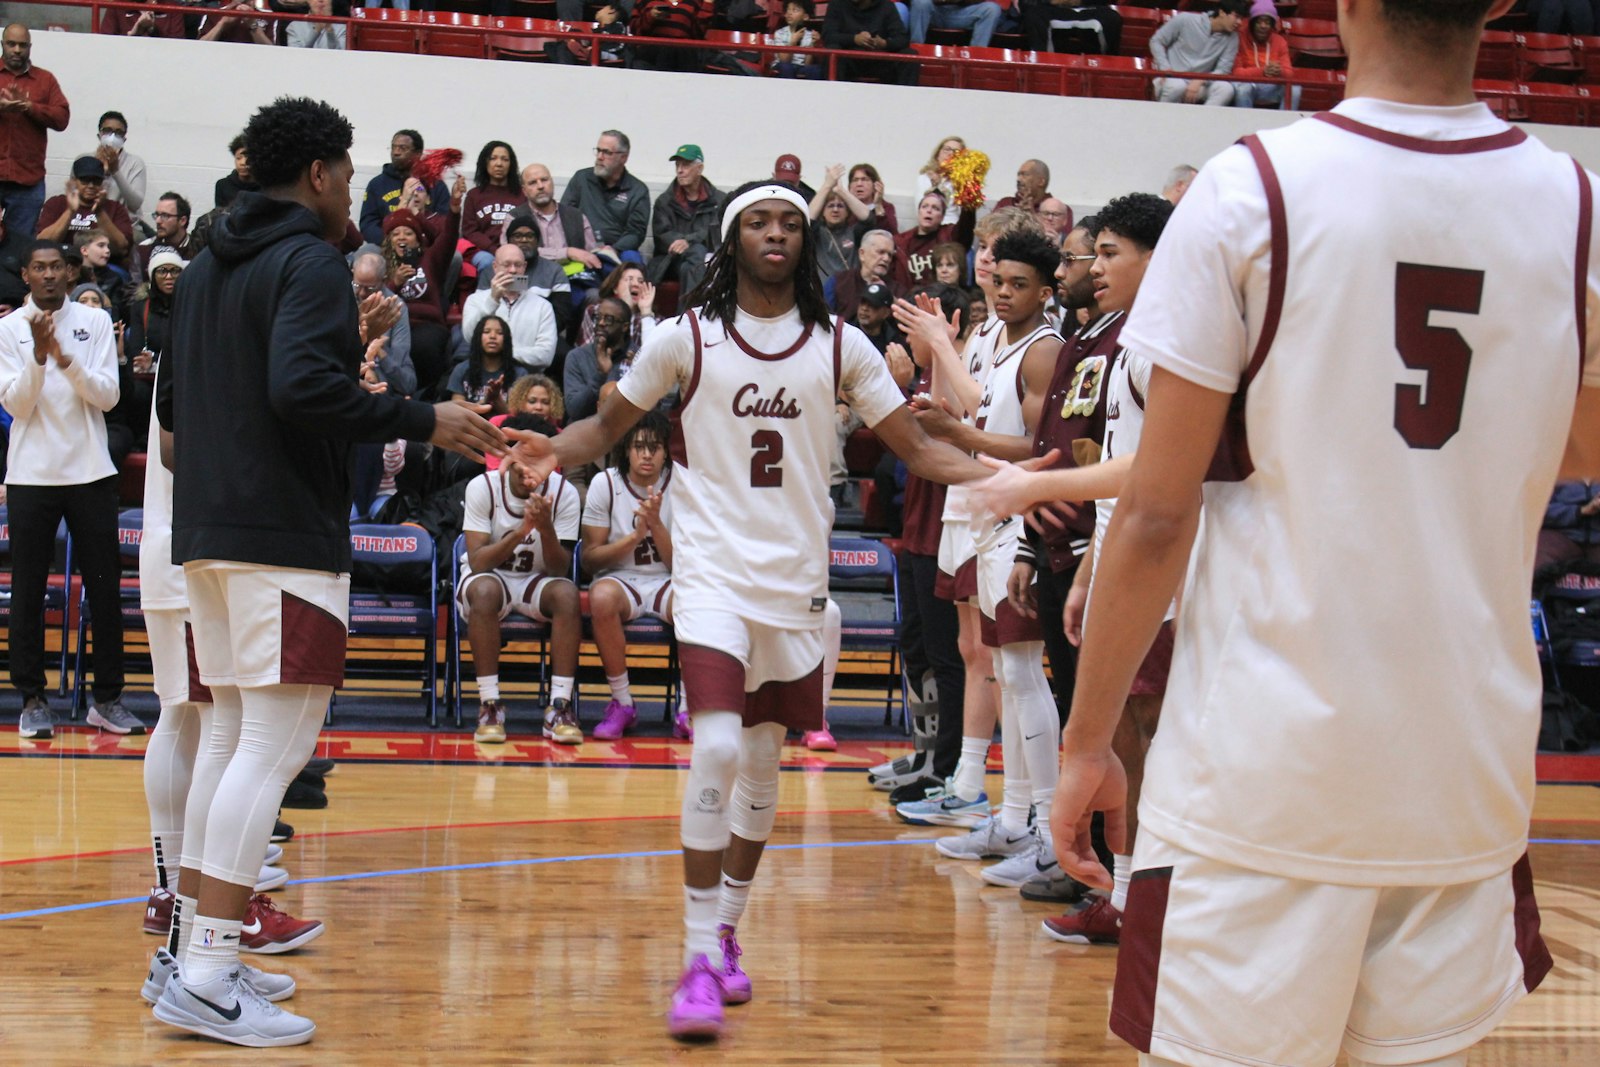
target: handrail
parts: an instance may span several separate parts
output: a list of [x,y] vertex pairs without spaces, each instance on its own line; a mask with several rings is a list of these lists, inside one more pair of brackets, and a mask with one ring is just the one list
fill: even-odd
[[[873,52],[773,44],[759,31],[716,31],[704,40],[630,35],[624,39],[598,32],[591,24],[575,24],[526,16],[480,15],[460,12],[355,8],[349,18],[254,9],[230,17],[251,21],[333,23],[347,27],[346,49],[359,51],[359,29],[380,25],[416,30],[420,47],[432,31],[477,31],[484,36],[486,55],[490,35],[582,42],[590,66],[604,66],[602,47],[624,41],[628,46],[747,53],[759,56],[763,70],[773,55],[803,54],[825,64],[828,80],[838,80],[840,61],[917,65],[948,70],[955,87],[964,88],[965,72],[1014,74],[1017,90],[1072,96],[1089,91],[1092,77],[1136,78],[1148,85],[1165,78],[1324,88],[1342,81],[1342,72],[1303,68],[1289,76],[1236,78],[1231,75],[1166,71],[1153,68],[1145,58],[1124,66],[1126,58],[948,45],[911,45],[906,52]],[[1588,125],[1592,94],[1589,87],[1516,82],[1478,82],[1474,88],[1480,99],[1502,102],[1508,108],[1516,100],[1573,105],[1572,125]],[[173,3],[140,3],[133,0],[33,0],[41,6],[88,8],[97,34],[104,12],[120,10],[187,16],[229,17],[224,9]],[[1094,61],[1100,57],[1116,61],[1102,68]]]

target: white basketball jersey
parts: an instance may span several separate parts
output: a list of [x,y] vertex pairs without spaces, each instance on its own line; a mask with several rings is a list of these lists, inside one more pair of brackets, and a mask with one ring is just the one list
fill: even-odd
[[[1118,456],[1135,454],[1138,450],[1144,419],[1144,398],[1149,386],[1151,364],[1123,346],[1118,348],[1104,385],[1106,402],[1105,435],[1102,443],[1101,462],[1108,461]],[[1097,563],[1116,502],[1115,498],[1095,500],[1095,530],[1092,559]]]
[[1122,340],[1164,370],[1235,398],[1205,494],[1200,545],[1186,585],[1162,722],[1150,753],[1140,813],[1141,828],[1205,856],[1294,878],[1352,884],[1448,884],[1498,876],[1526,851],[1542,684],[1528,622],[1529,582],[1538,530],[1566,439],[1585,347],[1585,305],[1594,301],[1591,175],[1482,107],[1422,108],[1356,99],[1329,113],[1255,136],[1212,160],[1185,196],[1157,248]]
[[994,352],[985,378],[979,406],[974,419],[976,429],[1011,436],[1027,436],[1030,432],[1025,422],[1022,409],[1024,386],[1021,370],[1026,352],[1033,343],[1046,336],[1061,340],[1050,325],[1041,325],[1016,343],[1006,343],[1003,324],[993,343]]
[[[1004,341],[1004,323],[994,316],[984,322],[969,336],[963,355],[969,375],[984,389],[998,348]],[[967,523],[971,521],[969,494],[965,486],[957,484],[948,486],[942,519],[946,523],[956,522]],[[968,412],[962,421],[975,425],[976,412]]]
[[828,494],[830,464],[836,445],[835,398],[841,396],[871,428],[905,403],[882,357],[858,329],[838,322],[807,327],[793,309],[781,317],[766,320],[738,312],[735,323],[704,319],[692,311],[653,331],[618,390],[634,406],[648,410],[674,385],[681,387],[681,449],[677,450],[672,531],[674,551],[673,581],[676,606],[732,612],[743,618],[782,628],[809,629],[820,626],[827,597],[828,543],[833,514]]
[[[463,532],[486,533],[491,542],[497,542],[519,528],[525,515],[525,502],[511,493],[507,482],[506,467],[488,471],[469,481],[465,494]],[[577,541],[580,531],[580,508],[577,490],[558,473],[553,472],[537,492],[551,504],[553,526],[559,541]],[[523,574],[530,573],[547,574],[545,547],[536,528],[497,570]]]
[[[591,481],[582,514],[582,526],[606,528],[609,532],[608,543],[613,543],[631,535],[638,523],[636,511],[651,490],[661,493],[661,517],[664,524],[671,530],[672,499],[671,486],[674,467],[670,462],[653,486],[642,494],[618,468],[610,468]],[[624,573],[666,575],[670,570],[657,550],[653,539],[648,535],[635,548],[634,554],[626,564],[598,573],[595,577]]]
[[150,430],[153,446],[146,457],[142,530],[139,555],[140,598],[141,608],[146,611],[184,609],[188,607],[188,595],[183,569],[172,562],[171,539],[173,476],[160,459],[158,443],[159,425],[155,415],[156,396],[152,396]]

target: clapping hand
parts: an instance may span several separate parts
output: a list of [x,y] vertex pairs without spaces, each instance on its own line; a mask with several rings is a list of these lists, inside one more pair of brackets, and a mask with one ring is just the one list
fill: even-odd
[[28,322],[34,345],[34,357],[37,364],[43,366],[48,357],[54,356],[60,366],[64,367],[70,362],[70,358],[66,358],[65,362],[56,336],[53,312],[41,311]]
[[398,321],[405,305],[398,296],[386,296],[381,293],[372,293],[361,302],[359,310],[360,314],[359,331],[363,343],[370,345],[373,341],[381,339]]

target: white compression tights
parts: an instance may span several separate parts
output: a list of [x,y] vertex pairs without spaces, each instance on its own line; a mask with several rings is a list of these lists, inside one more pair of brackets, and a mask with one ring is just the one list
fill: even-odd
[[[1059,773],[1059,721],[1056,705],[1043,670],[1043,642],[1027,642],[1003,646],[996,657],[1003,664],[1002,703],[1008,714],[1014,714],[1020,735],[1018,742],[1032,801],[1038,808],[1038,820],[1042,832],[1048,825],[1048,816]],[[1006,775],[1008,780],[1013,776],[1008,764]]]
[[[1466,1051],[1452,1056],[1403,1065],[1405,1067],[1466,1067],[1468,1061]],[[1141,1053],[1139,1057],[1139,1067],[1184,1067],[1177,1061]],[[1366,1061],[1349,1057],[1348,1062],[1349,1067],[1378,1067]]]

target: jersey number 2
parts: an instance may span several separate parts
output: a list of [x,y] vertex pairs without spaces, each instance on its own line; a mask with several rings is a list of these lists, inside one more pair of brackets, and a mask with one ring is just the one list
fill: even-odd
[[1395,386],[1394,427],[1411,448],[1437,450],[1459,431],[1473,349],[1456,329],[1429,325],[1429,314],[1436,310],[1478,315],[1485,276],[1482,271],[1404,263],[1396,266],[1395,295],[1395,344],[1406,367],[1427,373],[1426,385],[1400,383]]
[[750,483],[752,487],[780,487],[783,483],[783,470],[779,465],[783,456],[783,439],[781,433],[775,430],[758,430],[751,435],[752,454]]

